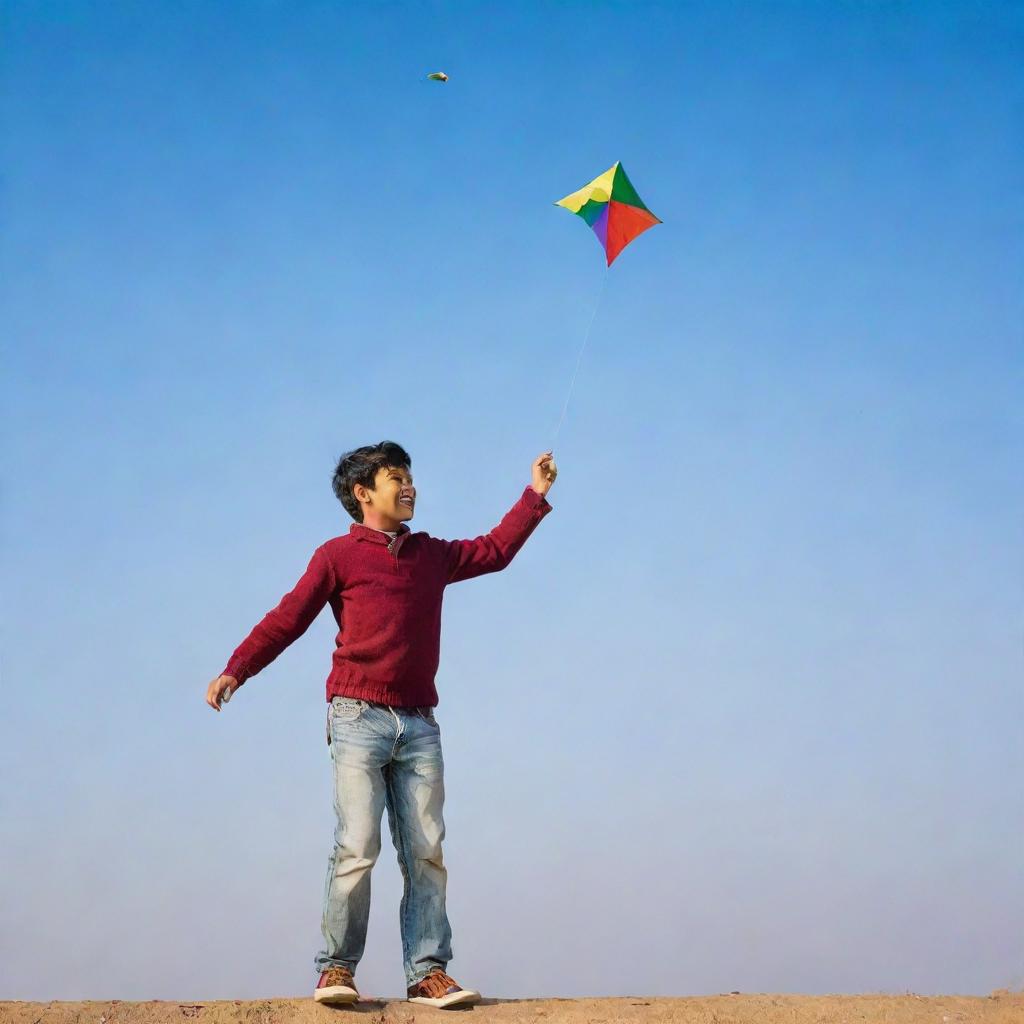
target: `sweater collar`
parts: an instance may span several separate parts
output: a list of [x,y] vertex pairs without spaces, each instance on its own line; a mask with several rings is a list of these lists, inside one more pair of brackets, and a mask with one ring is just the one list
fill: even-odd
[[[357,540],[367,540],[374,543],[390,545],[393,541],[388,534],[360,523],[351,523],[349,533]],[[411,532],[407,524],[400,523],[395,541],[400,541],[403,537]]]

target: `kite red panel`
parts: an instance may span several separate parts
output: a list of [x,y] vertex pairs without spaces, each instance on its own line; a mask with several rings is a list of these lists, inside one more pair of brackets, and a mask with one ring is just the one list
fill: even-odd
[[646,230],[661,222],[658,218],[646,210],[612,200],[609,203],[606,247],[607,263],[609,267],[625,246]]

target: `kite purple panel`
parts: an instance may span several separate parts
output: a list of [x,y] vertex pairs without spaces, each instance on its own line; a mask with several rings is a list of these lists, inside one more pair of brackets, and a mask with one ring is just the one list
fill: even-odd
[[606,249],[607,245],[607,233],[609,210],[610,204],[606,204],[599,217],[592,226],[594,231],[599,239],[602,247]]

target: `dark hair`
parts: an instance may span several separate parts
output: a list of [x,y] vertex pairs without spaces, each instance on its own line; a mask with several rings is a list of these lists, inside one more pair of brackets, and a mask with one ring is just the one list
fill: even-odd
[[382,468],[403,468],[411,471],[411,458],[401,446],[391,441],[383,441],[376,445],[364,446],[341,455],[334,473],[332,483],[334,494],[354,520],[360,524],[363,520],[362,508],[353,493],[354,485],[361,484],[373,490],[377,472]]

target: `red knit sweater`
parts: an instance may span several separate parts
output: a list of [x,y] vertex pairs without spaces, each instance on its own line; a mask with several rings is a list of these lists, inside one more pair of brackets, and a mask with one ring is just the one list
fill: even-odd
[[328,541],[315,551],[306,571],[291,592],[261,620],[233,654],[223,672],[243,683],[273,661],[286,647],[303,634],[327,602],[339,626],[326,692],[328,702],[336,695],[355,697],[396,706],[435,706],[438,701],[434,680],[439,661],[442,599],[445,585],[504,569],[552,506],[529,486],[492,532],[472,540],[445,541],[401,525],[394,541],[382,532],[353,522],[348,534]]

